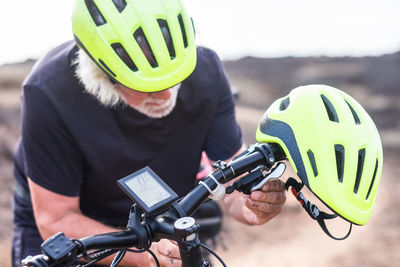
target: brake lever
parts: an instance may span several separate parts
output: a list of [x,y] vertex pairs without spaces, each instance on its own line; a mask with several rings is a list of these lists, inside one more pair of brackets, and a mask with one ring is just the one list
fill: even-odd
[[266,173],[267,169],[265,166],[261,165],[256,168],[246,175],[247,176],[242,177],[226,188],[226,193],[229,194],[236,190],[245,194],[249,194],[254,191],[260,189],[269,179],[281,177],[284,172],[286,168],[286,164],[279,162],[276,167],[272,169],[269,173]]
[[263,179],[255,185],[251,187],[251,192],[261,189],[262,186],[270,179],[276,178],[280,178],[282,176],[286,169],[286,165],[284,163],[280,162],[279,162],[275,168],[271,170],[271,172],[264,177],[266,178]]

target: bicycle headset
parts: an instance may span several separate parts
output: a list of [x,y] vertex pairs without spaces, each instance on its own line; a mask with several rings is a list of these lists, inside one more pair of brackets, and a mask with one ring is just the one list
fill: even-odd
[[259,142],[276,143],[282,147],[293,168],[303,183],[326,205],[337,214],[351,223],[363,225],[370,219],[382,171],[383,159],[382,145],[378,131],[372,119],[358,102],[341,90],[325,85],[308,85],[295,88],[286,96],[275,101],[264,114],[257,131],[256,138]]
[[97,65],[114,81],[132,89],[144,92],[157,92],[171,87],[179,83],[192,73],[196,64],[196,52],[194,27],[191,19],[185,10],[180,0],[149,0],[145,1],[137,0],[114,0],[110,1],[88,0],[77,0],[72,13],[72,26],[75,40],[80,48],[84,50]]

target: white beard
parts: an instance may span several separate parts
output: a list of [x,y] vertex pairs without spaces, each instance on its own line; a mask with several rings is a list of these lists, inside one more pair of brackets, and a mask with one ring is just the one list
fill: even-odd
[[[78,52],[78,57],[72,64],[77,64],[75,75],[83,86],[85,90],[85,92],[95,97],[103,106],[112,108],[122,104],[133,108],[146,116],[153,118],[161,118],[166,116],[171,113],[176,104],[177,94],[180,84],[177,85],[171,88],[171,97],[167,100],[163,100],[150,97],[146,98],[140,105],[133,105],[128,103],[121,92],[115,86],[110,80],[108,76],[96,65],[81,48]],[[156,104],[158,105],[151,105]]]
[[171,95],[169,99],[165,100],[154,98],[153,98],[149,96],[139,105],[127,104],[131,107],[143,114],[149,116],[147,117],[156,118],[161,118],[166,116],[170,114],[174,108],[175,106],[179,88],[180,88],[180,84],[170,88]]

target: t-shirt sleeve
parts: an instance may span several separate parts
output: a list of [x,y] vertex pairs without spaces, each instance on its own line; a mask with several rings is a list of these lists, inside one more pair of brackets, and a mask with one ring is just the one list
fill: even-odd
[[83,160],[78,148],[73,139],[69,134],[61,119],[57,113],[57,110],[49,99],[39,88],[28,86],[23,87],[22,104],[22,143],[24,151],[25,160],[24,169],[26,175],[32,179],[32,181],[49,190],[67,196],[75,196],[79,195],[80,187],[84,176]]
[[214,161],[219,160],[225,160],[232,157],[240,148],[242,145],[242,135],[241,130],[236,120],[234,99],[231,90],[227,77],[220,61],[216,54],[212,54],[213,57],[214,55],[216,72],[218,75],[215,84],[217,88],[218,96],[219,101],[218,101],[214,117],[206,139],[205,150],[209,158]]

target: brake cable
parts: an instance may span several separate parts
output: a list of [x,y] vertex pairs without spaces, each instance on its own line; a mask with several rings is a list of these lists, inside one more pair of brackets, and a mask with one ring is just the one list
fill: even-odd
[[302,183],[298,182],[295,178],[289,177],[285,184],[286,190],[288,190],[291,186],[291,191],[296,198],[300,203],[304,209],[309,215],[312,219],[316,220],[322,229],[327,235],[333,239],[338,240],[343,240],[347,238],[350,234],[352,229],[352,223],[350,223],[349,231],[345,236],[341,237],[336,237],[331,234],[328,229],[325,223],[325,220],[333,219],[337,217],[337,214],[329,214],[319,210],[319,208],[305,197],[303,193],[300,192],[304,185],[303,181]]

